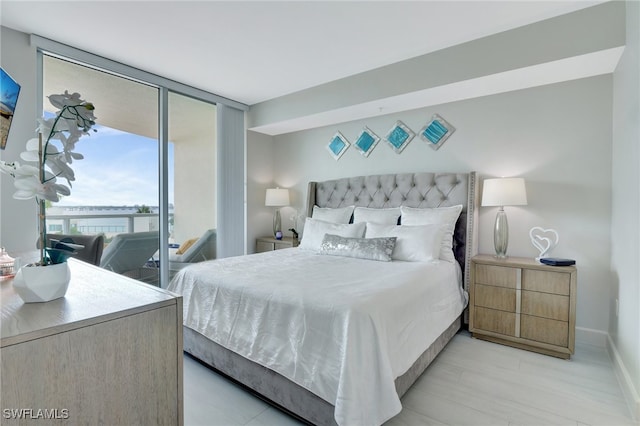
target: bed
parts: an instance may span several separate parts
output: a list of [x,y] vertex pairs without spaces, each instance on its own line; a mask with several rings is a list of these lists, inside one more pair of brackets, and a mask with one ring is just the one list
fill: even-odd
[[453,235],[453,262],[379,262],[339,256],[323,256],[311,251],[295,248],[195,264],[181,271],[170,283],[169,289],[184,295],[184,350],[196,358],[251,389],[275,404],[309,423],[321,425],[381,424],[401,411],[400,398],[461,327],[469,274],[467,260],[475,253],[476,175],[472,173],[413,173],[367,176],[308,183],[308,213],[316,206],[336,210],[346,206],[386,209],[403,206],[409,208],[432,208],[463,205]]

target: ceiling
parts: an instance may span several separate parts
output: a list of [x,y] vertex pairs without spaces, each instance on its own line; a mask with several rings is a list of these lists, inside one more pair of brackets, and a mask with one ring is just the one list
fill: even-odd
[[250,1],[21,1],[1,0],[0,5],[0,24],[27,33],[32,33],[171,79],[250,105],[386,65],[597,4],[602,1],[352,1],[292,1],[286,2]]

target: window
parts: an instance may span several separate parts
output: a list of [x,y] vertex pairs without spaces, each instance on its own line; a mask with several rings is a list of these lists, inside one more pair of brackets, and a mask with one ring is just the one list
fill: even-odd
[[[102,135],[83,138],[79,143],[79,150],[86,159],[73,164],[77,179],[73,184],[71,196],[48,210],[49,222],[66,232],[118,234],[124,231],[159,230],[159,248],[150,264],[159,265],[160,285],[167,286],[169,276],[168,247],[170,242],[178,243],[199,236],[207,229],[224,227],[224,239],[217,238],[217,253],[229,244],[228,255],[242,254],[244,235],[244,112],[248,109],[246,105],[40,37],[32,35],[32,44],[36,46],[42,65],[42,96],[67,90],[78,92],[96,105],[96,116]],[[127,154],[115,159],[99,153],[101,148],[117,154],[127,150]],[[138,167],[135,175],[125,172],[132,162]],[[77,216],[72,220],[54,219],[71,213]],[[114,187],[121,198],[110,196]],[[217,196],[223,188],[225,192],[224,199]],[[63,206],[70,211],[53,210]],[[125,194],[133,197],[123,200]],[[141,149],[131,149],[132,144]],[[219,207],[225,214],[219,214]]]
[[170,242],[180,244],[188,240],[202,236],[209,229],[215,229],[217,224],[216,207],[216,111],[215,105],[172,92],[169,92],[169,205],[173,212],[169,225]]

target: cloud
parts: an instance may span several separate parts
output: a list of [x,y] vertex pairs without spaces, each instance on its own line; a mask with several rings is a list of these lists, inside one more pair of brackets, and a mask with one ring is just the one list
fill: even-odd
[[[158,205],[159,184],[158,173],[158,142],[152,139],[124,132],[106,127],[98,126],[98,132],[82,138],[76,147],[76,151],[84,155],[84,159],[72,163],[77,180],[72,183],[71,195],[61,201],[60,205],[90,205],[94,206],[107,205]],[[174,198],[170,193],[170,201]]]

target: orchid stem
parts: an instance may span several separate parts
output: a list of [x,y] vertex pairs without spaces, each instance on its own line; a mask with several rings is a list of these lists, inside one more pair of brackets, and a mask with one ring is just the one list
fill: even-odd
[[[40,263],[43,267],[47,265],[45,256],[46,236],[46,213],[44,200],[37,200],[39,207],[38,211],[39,237]],[[38,149],[39,165],[39,175],[40,181],[43,185],[45,182],[44,160],[43,147],[42,134],[39,132],[39,145]]]

